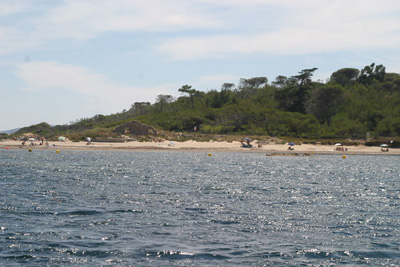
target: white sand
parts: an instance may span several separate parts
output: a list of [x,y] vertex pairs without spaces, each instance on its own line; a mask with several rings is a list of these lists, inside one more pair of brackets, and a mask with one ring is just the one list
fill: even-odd
[[0,142],[0,149],[30,149],[75,150],[133,150],[188,151],[198,151],[215,152],[220,151],[268,153],[272,154],[277,153],[293,154],[294,153],[309,153],[338,154],[346,155],[357,154],[363,154],[400,155],[400,149],[393,149],[389,148],[389,152],[382,152],[380,147],[369,147],[361,145],[357,146],[349,146],[347,151],[336,151],[335,146],[329,145],[315,145],[309,144],[295,145],[293,151],[288,150],[289,145],[275,144],[264,144],[262,148],[258,148],[256,143],[253,144],[253,148],[242,148],[241,143],[237,141],[233,142],[199,142],[193,141],[179,142],[175,141],[151,142],[135,142],[115,143],[93,142],[89,145],[85,142],[72,142],[68,141],[62,142],[53,142],[49,141],[50,147],[42,146],[38,141],[36,146],[31,146],[28,140],[25,146],[21,145],[21,141],[4,140]]

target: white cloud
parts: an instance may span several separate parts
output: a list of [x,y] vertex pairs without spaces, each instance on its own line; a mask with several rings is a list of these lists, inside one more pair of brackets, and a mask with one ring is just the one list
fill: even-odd
[[[129,107],[131,103],[144,101],[153,102],[157,94],[164,94],[168,88],[176,88],[176,85],[166,85],[149,88],[139,88],[122,86],[109,82],[106,77],[100,74],[91,72],[83,67],[70,65],[61,64],[54,62],[32,62],[19,65],[14,73],[18,78],[25,82],[25,86],[19,89],[27,91],[38,91],[43,93],[53,90],[68,90],[74,92],[79,97],[87,99],[89,108],[95,113],[108,113],[121,111],[123,107]],[[73,107],[73,102],[70,106]]]
[[16,5],[11,2],[0,3],[0,16],[12,15],[20,17],[0,26],[0,39],[8,41],[0,43],[0,55],[31,49],[41,49],[51,47],[51,42],[68,39],[75,41],[87,41],[108,32],[167,32],[200,29],[208,29],[219,27],[220,22],[218,17],[213,17],[202,7],[179,0],[168,1],[158,0],[139,1],[125,0],[116,0],[112,1],[104,0],[71,0],[67,1],[55,1],[50,5],[43,5],[38,8],[35,2],[24,2],[25,4]]
[[80,40],[87,40],[105,32],[150,31],[173,31],[187,29],[192,29],[211,28],[218,24],[217,19],[210,16],[198,9],[196,10],[184,1],[170,1],[154,0],[142,1],[120,0],[111,1],[105,0],[92,0],[82,1],[72,0],[64,2],[64,4],[49,10],[43,17],[39,18],[35,21],[35,30],[32,34],[46,39],[61,38],[70,38]]
[[[13,24],[0,27],[0,38],[8,42],[0,42],[0,54],[4,54],[28,49],[50,47],[52,40],[67,39],[85,41],[109,32],[191,32],[188,36],[162,40],[158,49],[175,59],[200,59],[220,57],[232,53],[264,53],[293,54],[344,50],[342,49],[395,47],[399,45],[400,17],[400,2],[396,0],[373,1],[341,0],[332,1],[322,0],[295,1],[291,0],[223,0],[219,1],[205,0],[186,1],[182,0],[150,0],[146,1],[122,0],[70,0],[57,2],[42,8],[23,16]],[[28,3],[17,5],[10,1],[0,4],[0,16],[24,11]],[[265,16],[252,16],[252,11],[265,10]],[[211,32],[201,34],[195,30],[211,30]],[[224,29],[224,33],[217,34],[216,29]]]
[[28,5],[27,4],[25,1],[17,1],[19,2],[12,0],[2,0],[0,3],[0,18],[3,17],[15,14],[25,10]]
[[[263,30],[256,32],[249,29],[249,33],[212,35],[181,37],[168,39],[157,48],[168,55],[173,59],[178,60],[203,59],[227,57],[234,53],[257,53],[287,55],[342,51],[349,50],[371,50],[385,48],[398,48],[400,44],[400,3],[392,1],[377,2],[371,1],[281,1],[285,8],[280,9],[280,14],[282,23],[269,30]],[[239,4],[243,1],[234,1]],[[266,1],[270,3],[275,1]]]

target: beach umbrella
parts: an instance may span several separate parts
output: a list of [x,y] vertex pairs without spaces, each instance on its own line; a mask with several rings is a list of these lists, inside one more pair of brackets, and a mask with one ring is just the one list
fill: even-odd
[[251,141],[249,142],[254,141],[252,139],[245,137],[244,136],[243,140],[247,141]]
[[388,145],[386,144],[382,144],[381,147],[388,147]]
[[295,145],[292,141],[291,143],[290,141],[289,146],[294,146]]
[[35,141],[35,139],[33,138],[29,138],[28,141]]
[[343,144],[339,143],[336,143],[335,146],[341,146]]

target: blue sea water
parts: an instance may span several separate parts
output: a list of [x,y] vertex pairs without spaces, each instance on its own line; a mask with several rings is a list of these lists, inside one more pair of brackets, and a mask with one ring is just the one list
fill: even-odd
[[258,153],[214,153],[210,156],[203,152],[75,151],[50,151],[0,150],[0,266],[74,266],[82,264],[100,266],[114,265],[155,266],[296,266],[363,265],[400,266],[400,171],[399,156],[349,156],[345,159],[338,155],[318,155],[307,157],[266,156]]

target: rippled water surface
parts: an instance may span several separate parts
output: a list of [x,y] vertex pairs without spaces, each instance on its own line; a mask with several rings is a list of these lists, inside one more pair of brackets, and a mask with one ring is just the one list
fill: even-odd
[[238,266],[271,265],[277,266],[298,265],[400,265],[400,158],[392,156],[349,156],[345,159],[338,155],[301,157],[267,157],[263,154],[251,153],[215,153],[211,156],[202,152],[128,152],[82,151],[44,151],[0,150],[0,266],[37,265],[133,265],[137,266],[206,265]]

